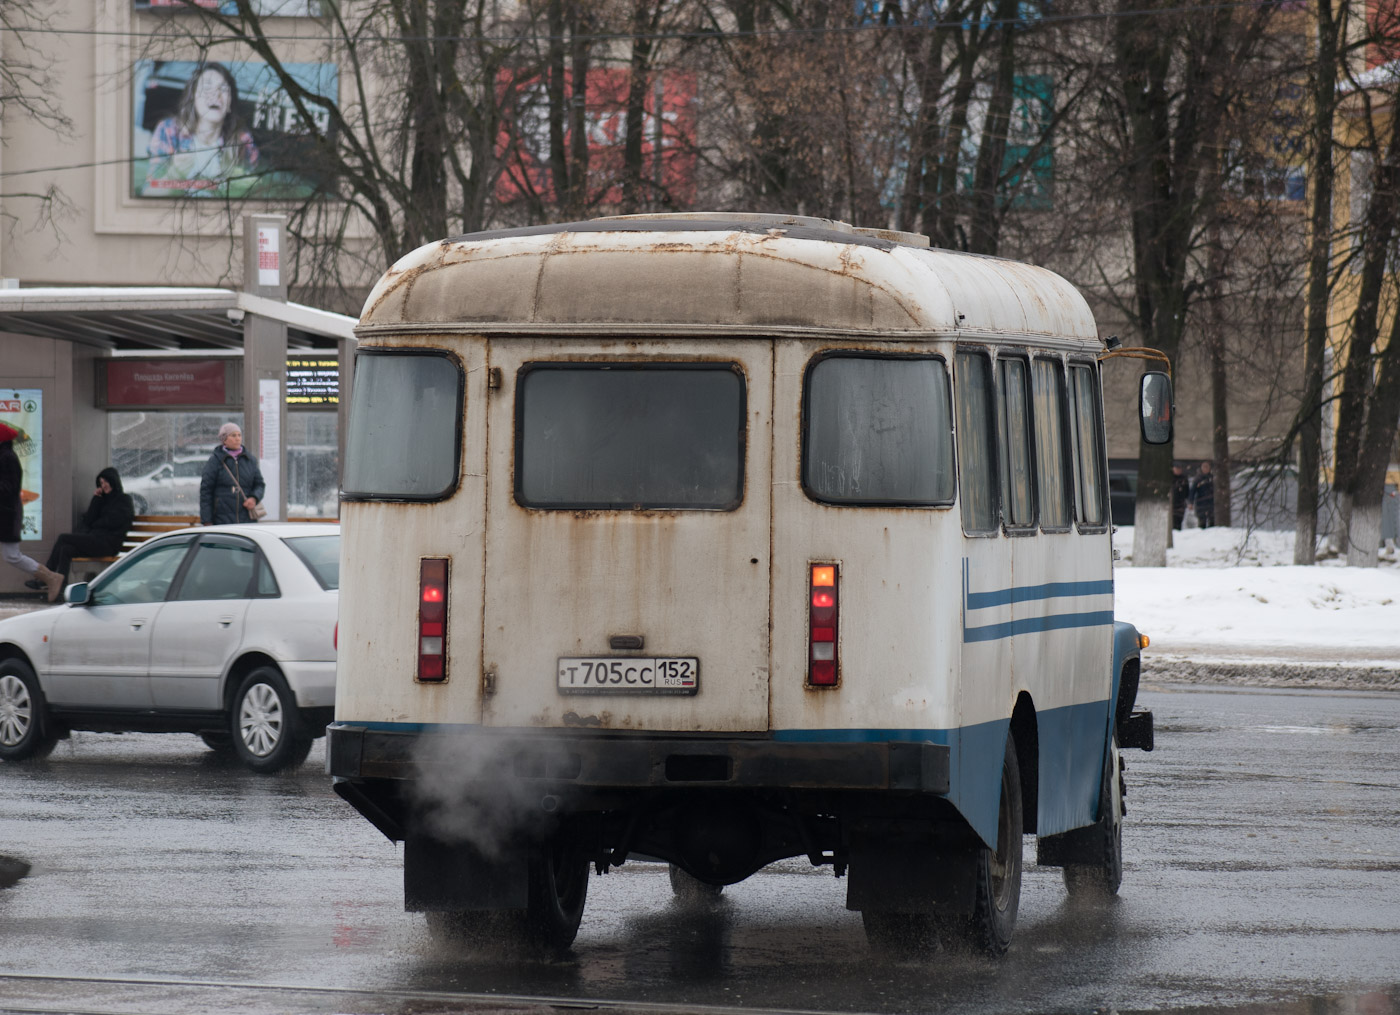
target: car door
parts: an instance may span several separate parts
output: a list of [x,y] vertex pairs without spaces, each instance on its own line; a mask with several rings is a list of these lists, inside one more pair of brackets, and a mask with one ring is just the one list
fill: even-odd
[[63,607],[51,634],[50,671],[44,690],[51,704],[59,707],[147,711],[152,705],[148,671],[152,628],[190,547],[190,536],[178,536],[151,542],[112,567],[91,588],[88,603]]
[[251,598],[259,593],[258,574],[263,565],[254,540],[223,533],[199,535],[192,555],[152,631],[150,658],[151,695],[156,709],[164,711],[214,710],[221,708],[220,678],[243,639],[245,620]]

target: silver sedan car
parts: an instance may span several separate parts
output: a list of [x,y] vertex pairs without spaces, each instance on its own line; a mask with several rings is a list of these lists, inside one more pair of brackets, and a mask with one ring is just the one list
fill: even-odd
[[0,621],[0,759],[43,757],[72,730],[196,733],[213,750],[232,754],[254,771],[270,772],[301,763],[333,715],[339,566],[339,525],[310,523],[263,523],[189,528],[148,540],[89,583],[70,586],[65,604]]

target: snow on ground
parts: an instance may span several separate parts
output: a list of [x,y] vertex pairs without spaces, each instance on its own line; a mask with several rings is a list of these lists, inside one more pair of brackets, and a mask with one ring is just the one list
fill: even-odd
[[1173,534],[1175,546],[1168,550],[1166,568],[1135,568],[1131,562],[1133,528],[1118,528],[1113,539],[1120,558],[1115,571],[1116,616],[1133,623],[1151,638],[1148,656],[1162,662],[1188,659],[1198,663],[1275,664],[1282,662],[1314,666],[1400,670],[1400,560],[1393,550],[1383,551],[1379,568],[1352,568],[1335,559],[1306,567],[1292,565],[1293,533],[1218,528],[1188,529]]

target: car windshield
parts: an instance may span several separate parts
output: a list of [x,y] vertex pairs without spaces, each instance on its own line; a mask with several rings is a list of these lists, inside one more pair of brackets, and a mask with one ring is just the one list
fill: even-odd
[[339,534],[287,538],[285,542],[307,566],[324,589],[337,591],[339,584]]

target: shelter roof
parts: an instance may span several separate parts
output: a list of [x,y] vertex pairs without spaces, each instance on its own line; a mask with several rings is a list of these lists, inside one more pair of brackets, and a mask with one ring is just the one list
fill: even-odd
[[332,348],[340,338],[353,338],[354,318],[295,303],[287,303],[226,288],[138,287],[39,287],[0,290],[0,331],[57,339],[114,351],[188,351],[241,350],[243,346],[243,315],[251,313],[284,322],[288,327],[288,349]]

